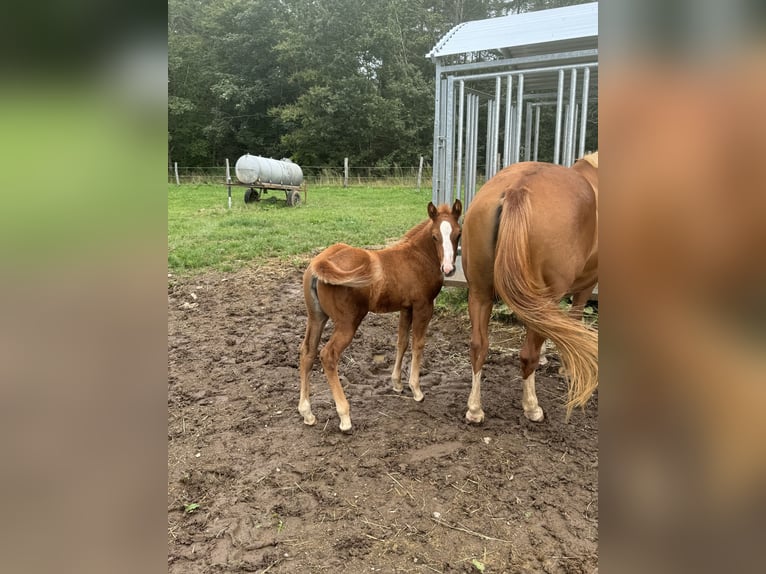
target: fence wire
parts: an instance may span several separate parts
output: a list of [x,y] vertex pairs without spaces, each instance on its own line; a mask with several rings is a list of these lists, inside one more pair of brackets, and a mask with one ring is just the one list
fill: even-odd
[[[371,185],[377,183],[388,185],[417,185],[419,166],[395,166],[386,167],[374,166],[349,166],[348,185]],[[205,183],[218,184],[226,184],[226,166],[177,166],[178,182],[201,184]],[[343,167],[325,166],[301,166],[304,180],[308,185],[325,185],[342,186],[345,181]],[[431,188],[432,166],[424,164],[421,176],[421,188]],[[175,167],[171,165],[168,169],[168,183],[176,183]],[[236,182],[233,166],[230,170],[232,181]]]

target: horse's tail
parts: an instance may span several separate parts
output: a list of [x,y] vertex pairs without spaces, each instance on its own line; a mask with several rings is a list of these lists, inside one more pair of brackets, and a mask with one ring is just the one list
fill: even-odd
[[363,249],[358,249],[342,244],[337,244],[321,253],[311,261],[310,268],[314,276],[325,283],[356,288],[369,286],[373,281],[373,270],[369,256]]
[[561,310],[549,291],[531,272],[530,265],[529,241],[531,206],[528,188],[519,188],[506,192],[499,223],[494,268],[494,279],[497,292],[526,326],[554,342],[558,348],[563,366],[568,376],[567,420],[575,406],[584,406],[598,384],[598,338],[596,333]]

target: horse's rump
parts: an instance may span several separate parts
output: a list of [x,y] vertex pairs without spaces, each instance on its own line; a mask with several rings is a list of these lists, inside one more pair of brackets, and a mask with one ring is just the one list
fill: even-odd
[[310,264],[311,271],[318,279],[326,283],[351,287],[363,287],[368,286],[373,282],[374,272],[370,254],[362,249],[339,243],[328,248],[313,259]]
[[532,209],[530,188],[519,186],[508,190],[505,194],[499,223],[494,266],[495,287],[498,293],[524,323],[542,336],[555,342],[569,376],[567,417],[573,406],[583,406],[598,385],[598,341],[596,333],[589,329],[560,310],[549,287],[542,282],[537,269],[533,264],[530,242]]

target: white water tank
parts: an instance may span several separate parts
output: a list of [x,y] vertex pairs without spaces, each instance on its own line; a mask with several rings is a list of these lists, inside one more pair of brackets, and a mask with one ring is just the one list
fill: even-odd
[[286,158],[279,160],[247,154],[240,157],[235,164],[235,173],[238,180],[247,185],[261,183],[295,186],[299,186],[302,182],[303,176],[301,168],[290,160]]

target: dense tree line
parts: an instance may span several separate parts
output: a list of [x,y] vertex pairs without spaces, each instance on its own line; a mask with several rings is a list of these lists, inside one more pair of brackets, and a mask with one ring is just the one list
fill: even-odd
[[305,165],[339,165],[347,155],[355,166],[413,165],[420,155],[430,155],[433,133],[434,65],[424,56],[456,23],[511,13],[579,3],[583,0],[168,0],[169,67],[169,156],[183,166],[219,166],[225,157],[236,158],[246,151],[273,157],[289,157]]

